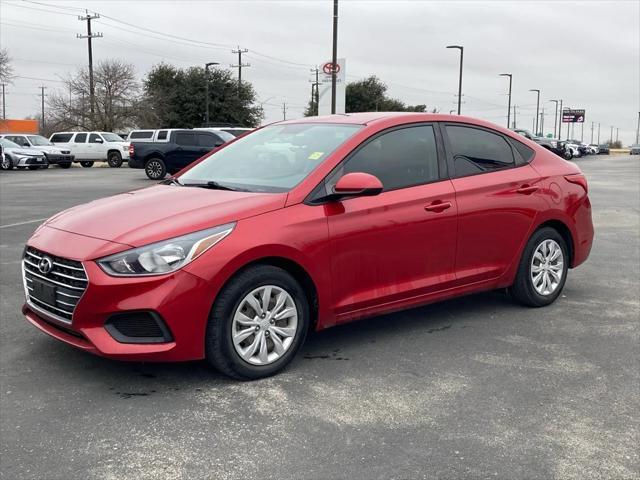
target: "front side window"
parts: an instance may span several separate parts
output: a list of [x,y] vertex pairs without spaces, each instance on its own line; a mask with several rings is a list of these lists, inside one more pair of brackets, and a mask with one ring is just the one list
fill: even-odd
[[452,152],[455,176],[460,177],[498,170],[515,166],[512,149],[506,140],[500,135],[476,128],[447,125],[446,130]]
[[197,134],[198,140],[198,145],[205,147],[215,147],[223,143],[221,139],[213,134]]
[[101,137],[97,134],[92,133],[89,137],[89,143],[102,143],[102,141]]
[[33,146],[51,146],[52,144],[49,140],[42,136],[38,135],[30,135],[32,136],[28,136],[28,138],[30,142]]
[[286,192],[302,181],[336,149],[360,129],[362,125],[305,123],[294,124],[274,125],[263,128],[239,139],[225,147],[220,149],[179,177],[181,183],[204,183],[214,181],[224,185],[243,190],[265,192]]
[[382,183],[385,191],[408,187],[432,182],[439,179],[437,151],[434,129],[431,125],[409,127],[391,131],[381,135],[366,144],[361,148],[343,165],[334,172],[326,182],[328,193],[332,193],[332,189],[335,184],[344,174],[358,172],[368,173],[377,177]]
[[87,138],[87,134],[85,133],[79,133],[75,135],[74,143],[85,143]]
[[11,137],[7,137],[9,140],[13,142],[22,147],[30,147],[30,145],[26,138],[21,136],[13,136]]
[[103,139],[107,142],[122,142],[126,141],[123,138],[116,134],[107,132],[104,132],[101,134]]

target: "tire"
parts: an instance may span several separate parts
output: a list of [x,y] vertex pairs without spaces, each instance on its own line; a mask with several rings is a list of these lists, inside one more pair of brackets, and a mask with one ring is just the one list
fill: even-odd
[[59,163],[58,166],[63,169],[67,169],[71,167],[71,163],[70,162],[68,163]]
[[[270,376],[278,372],[291,362],[304,341],[309,326],[309,302],[304,291],[297,281],[287,272],[280,268],[268,265],[258,265],[246,269],[235,275],[220,292],[213,306],[208,322],[205,341],[206,359],[212,366],[225,375],[241,380],[251,380]],[[264,339],[265,350],[271,348],[268,355],[275,357],[262,364],[254,364],[259,361],[259,348],[255,355],[247,360],[240,355],[234,341],[231,332],[239,332],[247,323],[239,324],[233,321],[237,311],[247,305],[245,298],[265,287],[271,292],[269,304],[272,309],[266,317],[259,317],[257,310],[243,310],[249,315],[243,318],[251,322],[263,322],[255,326],[257,334],[251,333],[243,342],[247,343],[245,351],[249,351],[254,342],[262,345],[259,335]],[[280,298],[282,291],[288,295],[286,302],[278,311],[290,310],[289,317],[269,322],[270,316],[277,307],[276,299]],[[277,336],[270,328],[289,330],[293,335],[286,337]],[[277,353],[275,347],[274,336],[279,339],[280,346],[289,340],[283,352]],[[297,318],[290,314],[294,305]],[[253,325],[248,325],[248,329],[253,330]],[[261,308],[265,303],[258,301]],[[295,320],[295,328],[291,326]]]
[[116,151],[113,151],[108,153],[107,161],[108,165],[113,168],[120,168],[123,162],[122,157],[120,153]]
[[[512,296],[521,304],[532,307],[541,307],[553,303],[561,293],[565,284],[570,260],[566,243],[562,236],[554,229],[550,227],[543,227],[533,234],[526,245],[521,258],[515,280],[511,288]],[[540,248],[544,249],[543,244],[560,249],[562,265],[552,261],[547,263],[548,267],[540,261],[540,257],[533,258],[538,253]],[[534,268],[539,269],[542,277],[538,286],[534,285]],[[540,284],[544,285],[544,280],[545,273],[550,281],[549,286],[545,291],[539,291]],[[561,272],[560,281],[556,281],[557,275]],[[553,253],[546,258],[553,258]]]
[[571,160],[573,157],[573,152],[572,154],[571,150],[565,150],[563,157],[567,160]]
[[7,155],[5,155],[4,158],[0,164],[0,169],[3,170],[12,170],[13,168],[13,162],[11,158]]
[[24,166],[17,166],[16,168],[19,170],[24,170],[27,168]]
[[47,164],[40,167],[40,168],[44,170],[49,168],[49,164]]
[[160,180],[164,179],[167,173],[167,169],[165,164],[163,160],[159,158],[153,157],[145,162],[145,172],[148,178],[152,180]]
[[37,170],[42,167],[39,166],[28,166],[27,168],[30,170]]
[[94,162],[92,161],[81,161],[80,163],[82,167],[87,168],[91,168],[94,164]]

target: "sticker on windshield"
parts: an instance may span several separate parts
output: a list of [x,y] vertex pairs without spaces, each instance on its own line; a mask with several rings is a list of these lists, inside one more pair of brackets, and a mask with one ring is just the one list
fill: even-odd
[[309,160],[317,160],[321,158],[323,156],[324,152],[312,152],[308,157]]

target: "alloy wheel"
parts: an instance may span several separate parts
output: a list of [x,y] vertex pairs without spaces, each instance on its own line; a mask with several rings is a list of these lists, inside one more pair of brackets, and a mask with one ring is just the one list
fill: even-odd
[[266,285],[255,289],[243,298],[236,310],[233,318],[231,332],[234,347],[236,351],[243,360],[253,365],[269,365],[281,358],[290,348],[297,332],[298,322],[298,310],[292,297],[286,290],[274,285]]
[[530,273],[533,286],[537,293],[544,296],[553,294],[561,283],[564,272],[564,258],[562,250],[559,244],[555,240],[547,239],[541,242],[535,250],[531,262]]
[[146,166],[147,172],[149,177],[153,179],[158,179],[161,177],[162,173],[162,165],[157,161],[151,161],[147,163],[147,168]]

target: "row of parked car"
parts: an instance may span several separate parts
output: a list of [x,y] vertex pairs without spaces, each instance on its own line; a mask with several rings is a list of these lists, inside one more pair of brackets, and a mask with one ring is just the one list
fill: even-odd
[[535,142],[562,157],[568,160],[592,154],[610,154],[610,150],[608,144],[589,144],[574,139],[562,140],[555,139],[537,136],[525,129],[514,129],[515,132]]
[[[177,171],[214,148],[253,129],[229,126],[225,127],[186,129],[135,130],[124,138],[116,133],[95,131],[56,132],[48,139],[40,135],[13,133],[0,134],[0,166],[1,170],[22,169],[44,169],[52,165],[57,165],[62,168],[68,168],[75,162],[86,168],[92,167],[95,162],[107,162],[110,167],[118,168],[126,161],[134,168],[144,168],[149,178],[158,179],[163,178],[167,172]],[[134,158],[134,162],[130,162],[130,153],[135,149],[130,147],[134,142],[142,148],[142,153]],[[153,148],[142,144],[152,144]]]

